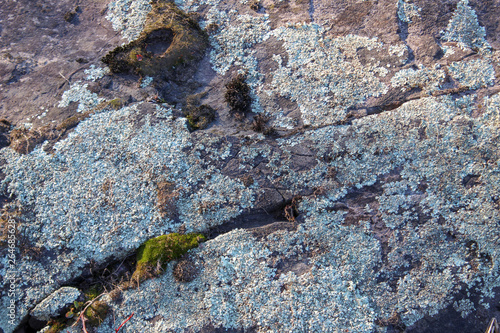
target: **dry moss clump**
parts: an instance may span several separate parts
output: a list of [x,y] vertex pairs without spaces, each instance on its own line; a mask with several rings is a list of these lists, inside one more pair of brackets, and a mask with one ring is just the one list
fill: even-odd
[[160,236],[147,241],[139,247],[137,255],[137,262],[136,269],[132,276],[132,280],[140,282],[157,275],[165,268],[167,263],[173,260],[178,259],[182,256],[189,250],[193,248],[198,247],[199,243],[205,240],[205,237],[201,234],[194,233],[186,234],[171,233],[171,234]]
[[251,107],[251,103],[250,88],[246,82],[246,75],[242,74],[238,74],[235,78],[225,85],[226,89],[225,96],[225,100],[228,104],[230,108],[230,112],[233,114],[236,119],[241,120],[245,117],[246,113],[250,112]]
[[173,2],[157,1],[148,15],[144,29],[139,38],[124,46],[118,47],[106,55],[102,60],[115,73],[125,73],[130,72],[145,76],[157,77],[161,79],[172,78],[172,74],[199,60],[203,57],[208,44],[208,37],[195,20],[179,9]]

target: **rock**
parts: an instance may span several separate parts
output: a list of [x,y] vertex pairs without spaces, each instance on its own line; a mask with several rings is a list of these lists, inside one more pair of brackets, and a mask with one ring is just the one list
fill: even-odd
[[[112,290],[87,313],[100,332],[108,332],[134,314],[125,325],[130,332],[261,332],[344,332],[431,332],[484,331],[492,317],[498,316],[500,293],[500,188],[499,167],[500,109],[498,10],[495,0],[389,0],[369,1],[347,0],[234,1],[210,0],[112,0],[103,0],[77,10],[70,0],[17,0],[16,4],[0,0],[0,118],[0,199],[15,216],[19,249],[16,253],[16,293],[0,295],[0,331],[11,333],[22,322],[37,328],[50,316],[61,314],[66,300],[57,301],[58,288],[80,281],[79,289]],[[9,214],[2,215],[0,257],[8,258]],[[194,234],[207,239],[201,244],[182,241]],[[10,323],[8,305],[14,303],[17,318]],[[75,317],[62,319],[58,325],[71,324]],[[0,271],[8,271],[7,260],[2,260]],[[178,250],[168,246],[174,236]],[[83,304],[74,304],[73,317]]]
[[38,304],[36,305],[34,309],[30,311],[30,315],[37,320],[42,321],[47,321],[51,318],[54,318],[59,316],[81,296],[81,292],[77,289],[72,287],[61,287],[46,298]]

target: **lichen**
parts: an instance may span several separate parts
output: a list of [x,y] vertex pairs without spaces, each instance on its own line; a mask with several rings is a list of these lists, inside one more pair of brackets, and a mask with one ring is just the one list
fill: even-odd
[[105,75],[109,73],[109,68],[105,67],[105,68],[96,67],[95,65],[89,65],[91,66],[87,69],[83,71],[86,75],[87,73],[86,80],[95,81],[101,78]]
[[358,56],[357,51],[365,48],[369,50],[382,48],[382,44],[376,40],[352,35],[330,39],[323,36],[323,28],[315,24],[304,24],[297,27],[292,26],[275,29],[272,33],[275,37],[282,41],[289,58],[288,64],[282,64],[282,59],[278,55],[274,58],[280,67],[273,73],[272,92],[291,99],[299,104],[304,124],[308,125],[313,124],[317,126],[335,122],[343,119],[348,108],[362,102],[370,96],[379,96],[386,92],[386,86],[380,82],[376,76],[377,63],[362,65]]
[[[256,67],[256,62],[251,48],[252,46],[265,40],[269,37],[268,33],[270,30],[267,14],[262,16],[239,15],[235,17],[235,22],[230,24],[229,16],[225,15],[217,11],[213,11],[211,16],[207,17],[206,25],[215,22],[219,25],[219,32],[210,37],[210,43],[212,47],[210,54],[214,70],[221,74],[226,73],[232,65],[241,66],[246,70],[255,73]],[[233,16],[235,13],[230,12]]]
[[130,42],[138,37],[142,31],[143,27],[145,23],[147,14],[151,11],[152,7],[149,0],[116,0],[109,3],[106,17],[112,24],[115,31],[119,31],[124,39],[128,42]]
[[409,68],[398,71],[391,79],[391,85],[394,87],[401,87],[401,91],[408,91],[414,88],[418,88],[422,90],[424,94],[429,94],[439,89],[441,85],[446,77],[446,73],[441,69],[432,69],[421,66],[421,67],[417,69]]
[[398,0],[397,7],[398,5],[398,12],[397,10],[398,17],[401,21],[407,23],[411,23],[413,18],[420,17],[420,13],[418,13],[422,10],[417,6],[415,4],[411,3],[411,0]]
[[469,6],[469,0],[460,0],[457,5],[457,8],[449,22],[445,32],[442,38],[446,41],[451,41],[458,42],[463,47],[476,48],[476,49],[489,46],[485,39],[486,34],[485,29],[479,25],[475,11]]
[[[364,100],[386,93],[392,65],[400,66],[408,59],[405,45],[385,45],[378,40],[359,36],[331,37],[317,24],[282,25],[272,30],[268,17],[255,12],[236,20],[238,12],[219,0],[177,1],[184,10],[198,8],[206,23],[219,23],[221,28],[212,34],[212,66],[221,73],[237,70],[247,71],[254,110],[270,115],[289,128],[297,127],[303,119],[306,126],[275,140],[253,133],[228,132],[226,126],[207,131],[188,132],[185,118],[173,118],[180,113],[165,105],[135,104],[115,110],[107,109],[81,120],[71,134],[56,145],[54,154],[46,154],[39,146],[24,157],[7,148],[0,153],[5,160],[3,186],[20,201],[16,204],[32,208],[33,216],[24,216],[18,228],[32,241],[58,253],[57,258],[45,264],[31,260],[19,261],[21,285],[31,284],[32,288],[21,290],[16,299],[20,315],[62,283],[78,276],[91,258],[100,263],[133,250],[148,239],[173,232],[182,226],[189,232],[204,231],[224,223],[276,195],[279,201],[299,193],[304,196],[296,208],[299,222],[293,230],[277,230],[257,239],[251,231],[233,230],[190,250],[189,260],[198,271],[191,281],[177,281],[174,265],[152,265],[165,273],[123,293],[123,303],[109,303],[117,318],[126,318],[134,311],[134,320],[127,323],[129,331],[154,332],[233,328],[261,332],[338,331],[382,332],[393,317],[409,326],[452,305],[465,316],[473,309],[471,300],[461,299],[463,295],[476,294],[478,310],[487,306],[500,282],[499,211],[499,153],[500,95],[482,96],[483,91],[463,96],[421,97],[440,88],[446,68],[421,68],[396,73],[391,83],[405,91],[419,87],[424,93],[418,99],[407,101],[397,108],[339,124],[349,108],[364,108]],[[475,48],[487,45],[472,9],[461,0],[444,39]],[[490,61],[475,62],[470,58],[451,65],[448,72],[462,85],[472,89],[491,85]],[[280,54],[268,55],[276,70],[265,78],[257,61],[256,47],[265,47],[271,38],[280,41]],[[298,105],[301,113],[290,115],[269,100],[285,97]],[[108,317],[96,331],[108,332],[117,325]],[[6,274],[7,259],[0,258],[0,274]],[[6,309],[8,299],[3,296],[1,309]],[[471,27],[474,38],[463,34]],[[474,58],[488,57],[481,51]],[[467,27],[464,15],[473,21]],[[269,103],[254,107],[266,98]],[[239,177],[244,172],[251,178]]]
[[147,76],[143,78],[140,86],[141,88],[145,88],[147,87],[153,82],[154,78],[149,76]]
[[45,299],[40,303],[31,311],[31,315],[35,317],[40,320],[49,320],[50,318],[57,317],[62,314],[56,312],[60,310],[66,305],[72,304],[81,294],[81,293],[78,289],[70,287],[62,287]]
[[85,112],[90,110],[98,105],[106,99],[100,98],[97,94],[90,92],[87,88],[89,83],[83,83],[80,81],[71,84],[70,89],[65,91],[62,96],[61,100],[58,105],[59,108],[66,107],[72,102],[78,102],[77,112]]
[[488,60],[482,59],[474,59],[476,60],[452,62],[448,68],[449,68],[450,75],[459,82],[461,86],[472,89],[476,89],[489,86],[493,84],[495,79],[495,72],[493,66]]

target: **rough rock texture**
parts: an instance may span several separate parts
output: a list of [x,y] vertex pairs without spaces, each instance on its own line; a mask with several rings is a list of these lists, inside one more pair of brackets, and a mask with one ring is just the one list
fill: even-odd
[[54,292],[36,306],[30,313],[33,317],[39,320],[43,320],[47,321],[51,318],[57,317],[61,315],[64,308],[65,308],[72,304],[80,297],[81,293],[78,289],[71,287],[62,287]]
[[[359,0],[262,0],[258,5],[249,0],[175,0],[176,5],[208,33],[210,46],[203,60],[187,65],[195,74],[182,83],[111,72],[99,61],[106,53],[139,37],[152,7],[147,0],[117,0],[84,5],[59,0],[57,16],[51,9],[55,2],[37,1],[21,10],[9,2],[0,2],[0,115],[5,118],[2,134],[11,132],[0,150],[2,221],[15,220],[19,242],[16,252],[16,321],[9,325],[7,306],[11,300],[6,286],[1,292],[0,331],[13,332],[29,322],[29,312],[61,286],[81,286],[91,280],[112,289],[104,280],[123,273],[130,257],[147,239],[174,232],[203,232],[209,240],[138,287],[112,292],[102,298],[109,306],[110,314],[95,331],[110,332],[132,313],[136,314],[121,330],[128,332],[483,332],[492,316],[500,317],[500,106],[498,20],[499,5],[494,1]],[[224,100],[226,85],[241,73],[250,88],[251,110],[237,120]],[[192,100],[216,110],[216,120],[193,132],[184,116]],[[6,276],[9,263],[7,246],[0,247],[0,275]],[[13,32],[26,21],[35,22],[19,34]]]

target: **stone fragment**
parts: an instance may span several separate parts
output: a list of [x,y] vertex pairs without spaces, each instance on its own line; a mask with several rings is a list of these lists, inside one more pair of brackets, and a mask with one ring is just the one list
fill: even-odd
[[71,287],[61,287],[46,298],[33,309],[30,314],[37,319],[47,321],[51,318],[57,317],[61,315],[65,309],[69,306],[80,297],[81,293],[78,289]]

